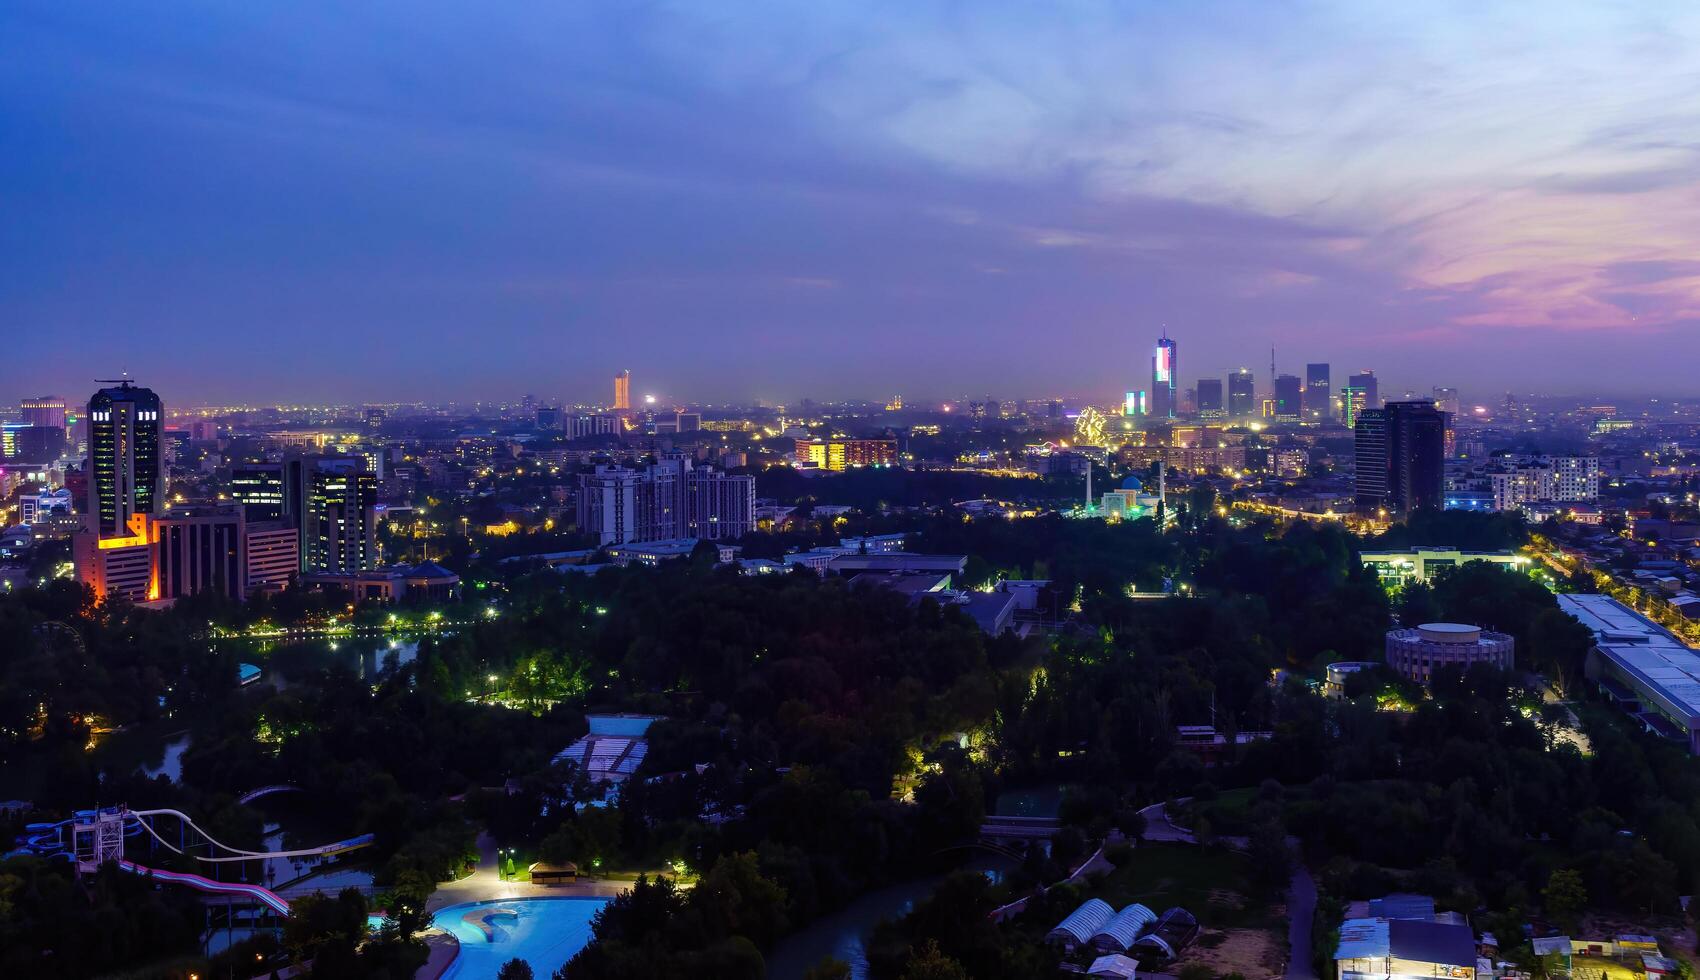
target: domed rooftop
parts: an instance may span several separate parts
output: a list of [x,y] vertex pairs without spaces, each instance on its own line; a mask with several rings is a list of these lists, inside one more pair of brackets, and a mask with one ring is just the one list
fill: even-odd
[[1120,489],[1125,490],[1139,490],[1143,489],[1143,483],[1137,476],[1128,476],[1121,482]]

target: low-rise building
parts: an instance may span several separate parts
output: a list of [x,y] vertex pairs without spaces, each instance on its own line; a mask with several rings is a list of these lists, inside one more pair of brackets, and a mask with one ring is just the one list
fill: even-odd
[[301,576],[301,582],[305,587],[318,590],[339,589],[349,592],[356,602],[373,601],[388,603],[403,601],[445,602],[458,598],[460,591],[460,579],[457,574],[433,562],[426,561],[415,565],[404,564],[363,571],[309,573]]
[[1487,562],[1511,569],[1519,569],[1527,566],[1532,560],[1509,551],[1489,552],[1465,551],[1445,546],[1434,546],[1395,551],[1364,551],[1359,554],[1364,564],[1374,569],[1384,581],[1402,585],[1412,582],[1425,582],[1441,571],[1472,562]]
[[1413,919],[1358,918],[1345,920],[1339,928],[1340,940],[1335,956],[1336,980],[1397,980],[1401,978],[1453,978],[1457,980],[1475,980],[1479,958],[1474,936],[1468,925]]
[[1608,595],[1568,594],[1557,596],[1558,606],[1594,633],[1594,645],[1585,664],[1586,675],[1609,701],[1636,718],[1647,731],[1684,742],[1692,753],[1700,754],[1700,653],[1687,646],[1670,631]]
[[1450,667],[1465,669],[1478,664],[1487,664],[1502,670],[1509,670],[1513,664],[1514,640],[1510,635],[1488,631],[1473,625],[1449,623],[1428,623],[1416,627],[1390,630],[1386,635],[1386,661],[1388,666],[1401,675],[1425,685],[1430,684],[1436,671]]
[[[635,542],[609,547],[605,550],[613,563],[623,566],[635,563],[653,566],[667,560],[690,557],[702,540],[694,538],[672,539]],[[715,542],[716,560],[720,563],[732,562],[737,556],[738,547]]]

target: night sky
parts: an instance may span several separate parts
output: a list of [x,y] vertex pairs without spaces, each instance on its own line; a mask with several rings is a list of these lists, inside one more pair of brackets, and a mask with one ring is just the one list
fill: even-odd
[[1479,401],[1517,390],[1700,395],[1700,4],[1678,3],[1235,3],[501,2],[82,3],[11,0],[0,20],[0,397],[52,391],[85,398],[94,379],[127,369],[174,402],[515,398],[523,392],[602,400],[614,369],[632,368],[635,390],[683,400],[1112,394],[1149,384],[1150,345],[1164,324],[1179,341],[1182,385],[1246,364],[1264,381],[1273,343],[1283,372],[1328,359],[1337,374],[1373,366],[1386,393],[1452,383]]

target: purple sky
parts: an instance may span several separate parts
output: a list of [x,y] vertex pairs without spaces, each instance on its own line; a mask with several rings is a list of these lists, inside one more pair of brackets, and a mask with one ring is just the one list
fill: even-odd
[[1450,383],[1479,401],[1517,390],[1700,395],[1700,4],[1678,3],[865,3],[430,3],[12,3],[0,8],[0,315],[9,355],[0,362],[0,394],[86,394],[92,379],[128,369],[174,402],[603,396],[615,368],[632,368],[635,388],[681,399],[1082,394],[1105,396],[1149,383],[1150,344],[1164,324],[1179,343],[1182,384],[1245,364],[1264,382],[1272,343],[1284,372],[1314,360],[1378,371],[1386,393]]

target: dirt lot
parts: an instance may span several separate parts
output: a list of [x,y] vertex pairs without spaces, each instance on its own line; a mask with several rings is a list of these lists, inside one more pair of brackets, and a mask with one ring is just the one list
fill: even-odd
[[1164,972],[1177,975],[1185,966],[1195,963],[1204,965],[1219,976],[1235,972],[1251,980],[1281,977],[1285,960],[1284,939],[1265,929],[1232,928],[1223,930],[1206,930],[1197,942],[1187,949],[1178,961],[1165,967]]

